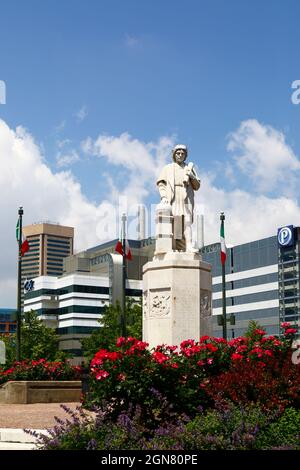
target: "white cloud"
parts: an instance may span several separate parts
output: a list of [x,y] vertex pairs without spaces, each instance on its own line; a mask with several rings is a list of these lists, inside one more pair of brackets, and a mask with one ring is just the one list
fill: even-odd
[[274,198],[247,192],[240,189],[229,191],[217,187],[211,175],[203,174],[201,188],[197,194],[196,201],[204,210],[205,236],[205,243],[213,243],[219,241],[220,212],[224,211],[226,217],[225,222],[225,237],[228,244],[236,245],[271,236],[277,234],[277,228],[286,224],[300,225],[300,208],[297,200],[283,196],[279,196]]
[[110,179],[111,186],[113,193],[119,196],[127,196],[129,205],[133,203],[133,201],[137,203],[146,197],[155,187],[155,180],[160,169],[167,161],[171,154],[171,149],[174,142],[174,137],[163,137],[159,139],[157,143],[146,143],[133,138],[127,133],[123,133],[119,137],[100,135],[95,141],[88,137],[82,144],[82,150],[86,153],[104,159],[112,166],[116,167],[116,170],[124,169],[127,172],[125,182],[121,188],[117,187],[113,179]]
[[67,167],[75,163],[80,160],[79,154],[73,149],[69,153],[65,154],[63,154],[60,152],[59,151],[57,155],[56,158],[57,168]]
[[228,149],[235,154],[234,159],[239,170],[251,179],[256,189],[261,192],[266,192],[278,190],[278,185],[281,185],[281,190],[286,194],[291,194],[295,188],[299,178],[300,162],[290,146],[286,143],[284,134],[270,126],[263,125],[253,118],[242,122],[238,129],[229,135]]
[[81,122],[87,117],[88,113],[87,108],[84,104],[75,114],[76,118],[77,118],[78,122]]
[[[1,260],[0,283],[0,298],[6,301],[8,306],[15,306],[15,300],[17,264],[17,247],[15,239],[15,230],[18,208],[21,204],[24,208],[24,224],[30,224],[37,220],[51,220],[75,227],[75,250],[82,250],[113,238],[117,236],[116,222],[119,218],[118,208],[111,203],[117,201],[118,196],[128,195],[128,206],[142,202],[143,198],[149,193],[150,186],[147,182],[147,169],[151,169],[153,180],[155,173],[154,167],[164,161],[164,152],[168,148],[169,140],[164,138],[157,143],[144,144],[129,138],[109,138],[97,141],[96,150],[105,152],[106,158],[111,159],[114,166],[123,160],[118,154],[124,150],[123,144],[127,142],[126,149],[127,159],[132,154],[137,164],[136,167],[125,165],[125,159],[122,166],[128,170],[128,178],[124,178],[124,184],[121,189],[116,186],[115,177],[111,177],[111,187],[114,192],[98,203],[89,201],[83,193],[80,184],[75,178],[70,171],[52,172],[45,162],[41,150],[30,133],[20,126],[14,131],[2,120],[0,120],[0,189],[1,193],[0,206],[1,216],[5,227],[0,234],[1,247],[5,247]],[[138,165],[137,149],[142,150],[140,157],[145,159],[145,167]],[[150,158],[154,158],[152,168]],[[116,172],[114,168],[112,174]]]
[[107,208],[108,203],[104,201],[97,205],[90,202],[83,194],[79,183],[75,179],[70,172],[62,171],[54,174],[44,162],[40,149],[34,141],[33,137],[22,127],[18,127],[15,131],[9,128],[5,122],[0,119],[0,189],[2,196],[0,200],[0,209],[3,227],[0,236],[2,250],[0,278],[0,297],[2,301],[11,302],[5,306],[14,306],[15,302],[17,263],[17,246],[15,238],[15,230],[18,208],[21,204],[24,208],[24,225],[29,224],[37,220],[52,220],[76,227],[75,240],[76,250],[89,248],[99,242],[99,229],[98,224]]
[[63,131],[66,125],[66,121],[65,119],[63,120],[56,126],[54,130],[55,130],[56,133],[59,133]]
[[68,145],[72,143],[73,142],[69,139],[64,139],[62,140],[58,140],[56,143],[58,148],[61,149]]
[[235,183],[236,181],[235,174],[234,170],[233,165],[227,162],[225,166],[225,173],[224,173],[227,180],[231,182],[231,183]]

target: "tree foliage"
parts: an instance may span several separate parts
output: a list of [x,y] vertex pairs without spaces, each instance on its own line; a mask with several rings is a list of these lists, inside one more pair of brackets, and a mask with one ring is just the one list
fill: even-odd
[[265,331],[265,327],[264,329],[256,320],[250,320],[248,324],[248,326],[246,331],[244,334],[245,336],[250,338],[253,337],[253,333],[257,330]]
[[[122,335],[121,313],[121,308],[119,304],[116,306],[110,305],[106,307],[99,322],[101,328],[98,328],[88,337],[81,340],[84,357],[90,361],[98,350],[103,348],[110,350],[115,348],[117,339]],[[141,340],[142,334],[142,306],[129,299],[126,304],[125,316],[126,318],[126,332],[128,337],[134,337]]]
[[[48,327],[39,319],[34,311],[30,311],[25,314],[22,320],[20,329],[21,335],[21,360],[37,360],[42,358],[48,361],[65,360],[69,355],[63,351],[59,351],[58,347],[59,337],[52,328]],[[0,338],[5,342],[6,348],[6,366],[13,364],[16,359],[16,333]]]

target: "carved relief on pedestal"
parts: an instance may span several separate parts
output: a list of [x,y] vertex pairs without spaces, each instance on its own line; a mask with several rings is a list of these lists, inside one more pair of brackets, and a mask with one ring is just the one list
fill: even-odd
[[206,318],[211,316],[211,293],[208,291],[203,290],[200,294],[200,318]]
[[150,291],[150,311],[149,316],[154,317],[161,318],[166,317],[170,314],[171,310],[170,300],[171,298],[170,293],[170,289],[154,289]]

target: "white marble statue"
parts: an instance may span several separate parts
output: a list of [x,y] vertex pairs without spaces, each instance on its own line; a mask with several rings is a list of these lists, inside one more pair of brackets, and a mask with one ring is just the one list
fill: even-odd
[[199,251],[193,247],[192,238],[192,229],[194,205],[194,191],[199,189],[200,185],[200,180],[195,171],[193,163],[186,164],[185,162],[188,153],[186,145],[176,145],[173,149],[173,162],[165,166],[162,170],[157,181],[158,188],[160,195],[162,204],[170,205],[173,218],[173,248],[181,251],[194,252]]

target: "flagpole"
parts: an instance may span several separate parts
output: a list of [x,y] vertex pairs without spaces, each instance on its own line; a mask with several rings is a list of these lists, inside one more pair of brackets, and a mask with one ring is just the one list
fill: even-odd
[[122,307],[122,313],[121,322],[122,332],[122,336],[125,337],[127,336],[126,327],[126,311],[125,313],[126,305],[126,215],[124,212],[122,215],[122,239],[123,259],[123,263],[122,267],[123,275],[123,286]]
[[[222,317],[223,335],[223,339],[227,339],[227,327],[226,306],[226,293],[225,272],[225,263],[226,262],[222,263]],[[224,232],[224,224],[225,216],[223,212],[222,211],[220,216],[221,224],[221,230],[223,234]],[[223,232],[222,230],[223,227]]]
[[22,263],[22,217],[24,212],[22,206],[20,206],[18,212],[19,217],[18,224],[19,229],[18,238],[18,274],[17,297],[17,316],[16,321],[17,319],[16,332],[16,361],[20,361],[21,355],[21,279],[22,269],[21,271]]

